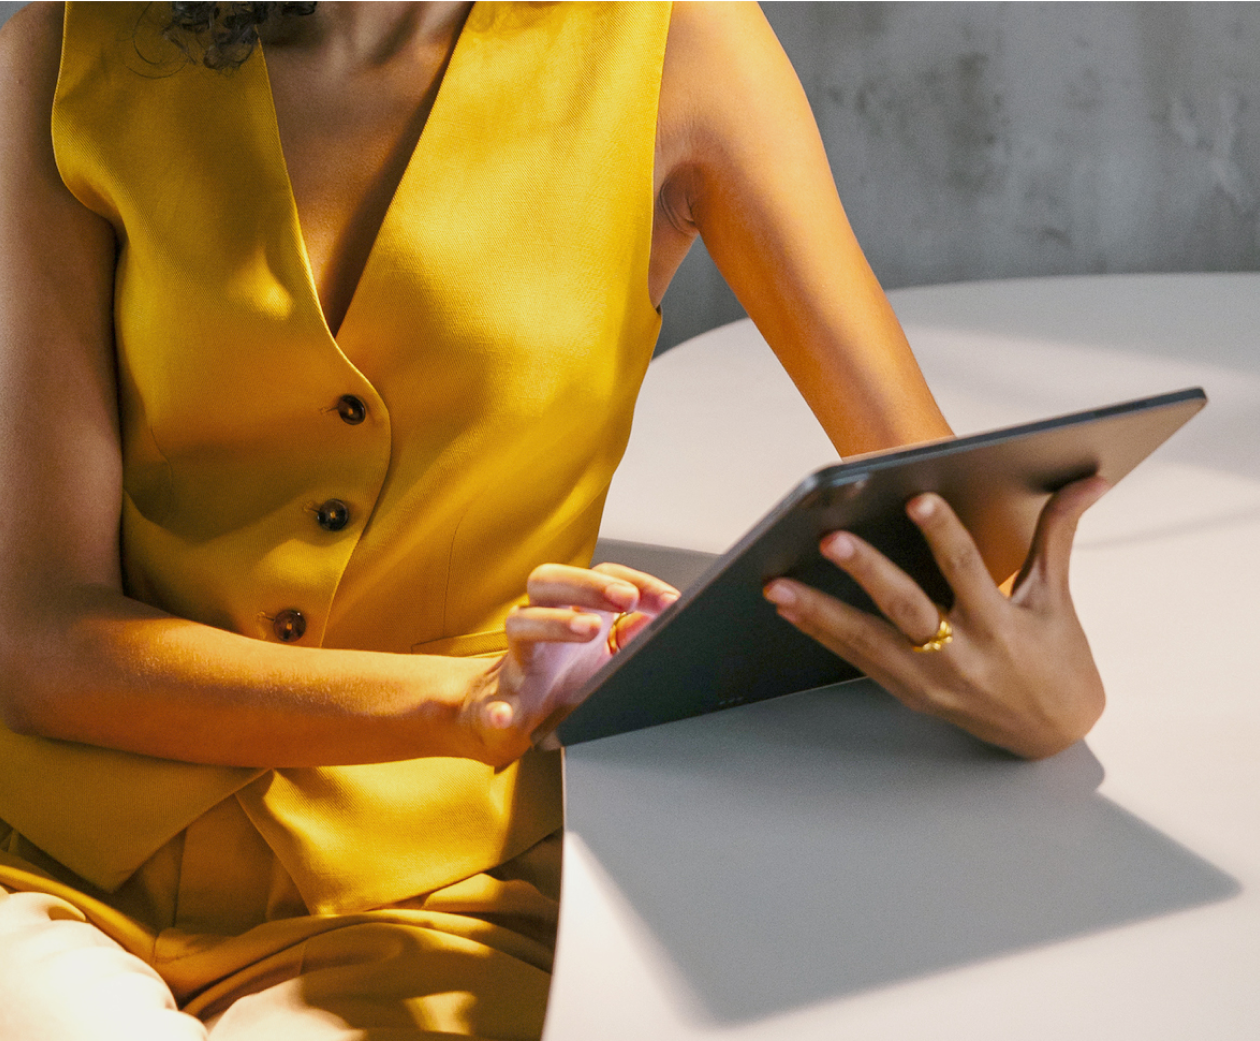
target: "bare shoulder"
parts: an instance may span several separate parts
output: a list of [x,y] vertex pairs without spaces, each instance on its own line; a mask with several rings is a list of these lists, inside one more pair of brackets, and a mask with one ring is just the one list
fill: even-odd
[[64,7],[62,3],[31,3],[17,12],[0,28],[0,124],[5,140],[12,142],[15,136],[25,136],[42,127],[47,134],[60,61]]
[[[61,58],[64,3],[33,3],[15,13],[0,30],[0,262],[9,272],[38,250],[55,251],[84,247],[85,241],[103,236],[102,220],[79,203],[63,183],[53,151],[52,114]],[[30,236],[33,227],[42,228],[46,234]]]
[[64,17],[65,3],[41,0],[24,5],[12,14],[0,29],[0,40],[3,46],[9,46],[9,41],[20,41],[28,48],[40,40],[46,40],[59,47]]
[[37,2],[28,4],[17,11],[0,28],[0,76],[6,87],[34,74],[47,78],[50,72],[55,82],[61,47],[65,4],[57,2]]

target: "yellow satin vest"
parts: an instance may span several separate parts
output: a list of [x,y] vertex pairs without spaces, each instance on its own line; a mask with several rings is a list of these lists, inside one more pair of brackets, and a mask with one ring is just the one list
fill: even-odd
[[[115,305],[125,480],[121,547],[128,594],[184,618],[270,641],[293,610],[306,622],[298,645],[447,654],[484,654],[502,650],[502,620],[539,562],[589,562],[607,488],[628,437],[634,400],[660,325],[648,296],[656,107],[669,14],[664,4],[476,4],[461,33],[427,125],[386,216],[349,309],[334,339],[320,309],[287,176],[262,51],[230,75],[179,62],[149,21],[148,4],[69,4],[52,128],[57,164],[70,191],[114,226],[119,242]],[[500,772],[467,760],[431,759],[351,767],[257,771],[197,766],[0,732],[0,819],[91,884],[110,891],[202,813],[234,794],[316,914],[361,909],[431,890],[509,859],[560,825],[557,758],[535,754]],[[319,524],[319,506],[335,498],[349,505],[349,522],[334,532]]]

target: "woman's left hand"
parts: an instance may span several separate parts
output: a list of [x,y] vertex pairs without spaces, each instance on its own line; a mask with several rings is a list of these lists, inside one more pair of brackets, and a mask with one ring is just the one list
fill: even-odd
[[947,616],[953,639],[937,650],[917,654],[914,646],[930,642],[942,620],[937,607],[905,573],[867,543],[848,532],[836,532],[823,539],[822,553],[859,583],[886,617],[878,618],[795,581],[777,578],[764,591],[783,617],[867,674],[909,707],[951,721],[981,739],[1031,759],[1055,755],[1086,734],[1103,711],[1105,691],[1070,596],[1067,567],[1079,517],[1108,487],[1103,479],[1094,477],[1065,486],[1043,508],[1028,557],[1008,599],[994,583],[971,537],[947,503],[934,493],[917,496],[908,503],[906,512],[923,533],[956,599]]

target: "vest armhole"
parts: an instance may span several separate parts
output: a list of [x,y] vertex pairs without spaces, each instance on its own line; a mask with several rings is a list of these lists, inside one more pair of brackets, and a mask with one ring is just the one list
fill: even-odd
[[77,76],[82,79],[85,63],[103,61],[100,49],[81,46],[85,31],[77,31],[81,4],[67,2],[64,6],[61,53],[50,121],[50,132],[55,164],[65,187],[85,208],[109,221],[117,233],[121,234],[121,220],[117,210],[104,195],[93,186],[81,171],[82,162],[76,163],[76,149],[71,143],[76,133],[73,103],[65,98],[69,81]]

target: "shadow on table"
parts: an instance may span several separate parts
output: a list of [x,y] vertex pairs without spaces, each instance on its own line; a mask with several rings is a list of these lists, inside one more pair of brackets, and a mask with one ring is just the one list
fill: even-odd
[[718,1022],[741,1022],[1003,954],[1229,897],[1240,890],[1237,881],[1095,792],[1104,770],[1083,743],[1044,763],[1027,763],[1000,753],[943,724],[907,711],[865,680],[570,748],[567,817],[573,827],[663,946],[708,1015]]

